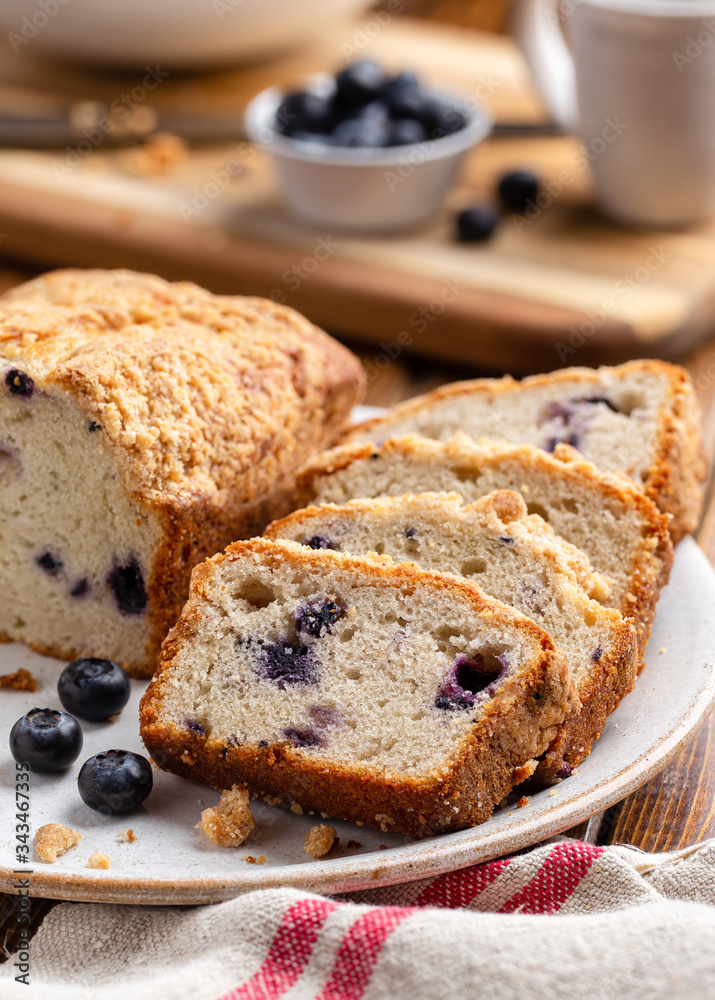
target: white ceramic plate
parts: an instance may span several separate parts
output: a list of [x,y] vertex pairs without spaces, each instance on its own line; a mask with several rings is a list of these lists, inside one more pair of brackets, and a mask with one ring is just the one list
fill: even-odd
[[[218,800],[215,790],[156,771],[154,791],[142,807],[126,817],[108,818],[95,813],[83,804],[76,790],[77,765],[63,776],[30,775],[30,826],[33,831],[46,822],[63,822],[82,833],[81,843],[51,865],[38,862],[31,851],[31,895],[77,900],[153,903],[203,903],[223,900],[254,888],[287,885],[320,891],[339,892],[394,883],[439,874],[520,849],[562,831],[623,798],[659,771],[698,730],[715,699],[715,577],[706,558],[691,538],[678,545],[671,583],[662,594],[644,671],[634,689],[607,723],[603,736],[576,774],[557,786],[555,796],[546,791],[533,795],[526,807],[501,810],[481,826],[420,841],[332,819],[342,842],[326,859],[311,860],[303,851],[305,833],[321,817],[301,816],[259,802],[253,805],[257,828],[245,844],[234,850],[214,846],[194,826],[202,809]],[[32,653],[18,643],[0,647],[0,674],[26,666],[41,684],[37,692],[0,691],[0,890],[12,891],[15,863],[14,762],[7,747],[7,733],[15,720],[34,706],[60,707],[55,686],[62,664]],[[141,751],[136,710],[145,683],[133,682],[132,700],[115,724],[84,724],[85,742],[80,761],[108,747]],[[107,854],[112,862],[110,870],[86,869],[87,857],[96,850]],[[117,832],[131,826],[137,839],[134,843],[118,843]],[[266,855],[264,865],[250,864],[244,857]],[[349,840],[360,842],[358,848],[347,848]]]

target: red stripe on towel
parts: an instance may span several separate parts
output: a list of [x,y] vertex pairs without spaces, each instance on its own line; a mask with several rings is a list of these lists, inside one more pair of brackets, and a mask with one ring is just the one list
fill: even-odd
[[397,907],[382,907],[364,914],[357,919],[345,936],[338,952],[329,980],[316,1000],[359,1000],[363,996],[384,943],[399,924],[415,910],[411,908]]
[[517,911],[530,914],[552,913],[558,910],[564,902],[575,890],[594,862],[603,852],[603,848],[580,842],[558,844],[551,851],[535,877],[505,903],[498,912],[509,913]]
[[431,906],[447,908],[464,908],[502,873],[511,859],[507,858],[485,863],[471,868],[447,873],[438,877],[425,888],[415,902],[415,906]]
[[282,922],[275,935],[267,956],[260,968],[246,983],[224,996],[221,1000],[275,1000],[293,986],[303,972],[311,956],[317,938],[331,912],[339,905],[326,900],[305,899],[298,902],[285,911]]

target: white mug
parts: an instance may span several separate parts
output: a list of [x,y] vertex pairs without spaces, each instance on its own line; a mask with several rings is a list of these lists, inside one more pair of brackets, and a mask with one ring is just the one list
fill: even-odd
[[697,222],[715,213],[715,0],[521,0],[515,11],[514,27],[537,86],[558,123],[580,135],[593,171],[598,201],[605,212],[622,223],[644,226],[674,228]]

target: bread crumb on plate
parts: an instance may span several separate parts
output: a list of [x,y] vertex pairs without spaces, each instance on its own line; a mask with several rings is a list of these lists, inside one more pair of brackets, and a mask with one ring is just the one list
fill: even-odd
[[42,826],[35,832],[35,851],[40,860],[47,863],[54,863],[58,857],[77,844],[81,838],[80,833],[62,824],[50,823]]
[[244,842],[255,826],[255,821],[250,809],[248,791],[243,783],[223,791],[217,805],[202,811],[200,821],[196,824],[210,840],[224,847],[236,847]]
[[134,843],[137,839],[133,831],[134,830],[130,828],[126,830],[122,830],[118,831],[117,836],[117,841],[121,843]]
[[95,852],[90,855],[87,862],[87,868],[100,869],[108,869],[111,863],[110,859],[105,853]]
[[0,675],[0,689],[7,688],[18,690],[25,690],[34,693],[37,689],[37,682],[32,673],[24,668],[19,668],[16,672],[3,675]]
[[331,849],[336,838],[336,830],[331,826],[322,824],[312,827],[306,835],[304,851],[310,856],[316,859],[326,855]]

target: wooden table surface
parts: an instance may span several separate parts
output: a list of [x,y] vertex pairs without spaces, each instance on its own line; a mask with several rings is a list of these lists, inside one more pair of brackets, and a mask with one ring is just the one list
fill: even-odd
[[[568,835],[600,844],[628,844],[649,852],[676,850],[715,836],[715,716],[714,712],[693,741],[655,778],[608,811],[569,831]],[[375,377],[369,381],[366,404],[380,406],[391,406],[402,400],[453,380],[473,377],[484,374],[472,368],[441,365],[433,360],[404,356],[379,371],[373,363],[377,355],[374,348],[350,343]],[[685,360],[701,404],[705,444],[711,464],[715,451],[715,344],[713,340]],[[708,484],[704,516],[695,537],[715,566],[715,494],[712,475]],[[17,897],[0,894],[0,961],[4,960],[3,952],[12,950],[16,928],[14,912]],[[32,924],[33,934],[55,902],[37,898],[32,905]],[[18,266],[16,270],[0,269],[0,291],[30,276]]]

